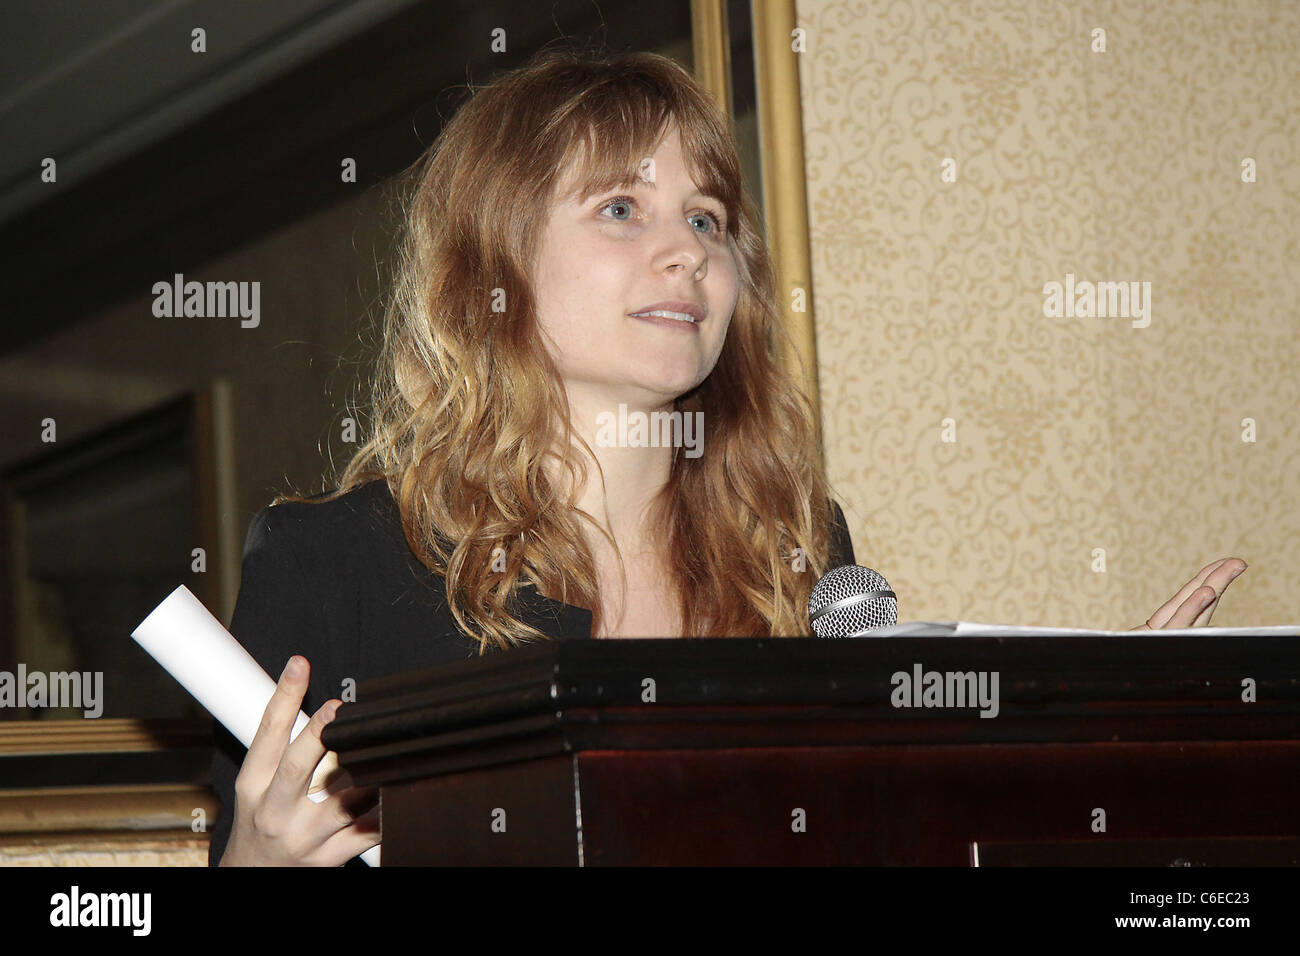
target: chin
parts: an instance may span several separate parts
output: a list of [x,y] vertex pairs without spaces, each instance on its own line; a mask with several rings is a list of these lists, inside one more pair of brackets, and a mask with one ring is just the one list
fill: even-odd
[[655,393],[659,402],[670,403],[693,390],[701,383],[702,379],[694,376],[658,381],[652,384],[647,382],[645,386],[647,390]]

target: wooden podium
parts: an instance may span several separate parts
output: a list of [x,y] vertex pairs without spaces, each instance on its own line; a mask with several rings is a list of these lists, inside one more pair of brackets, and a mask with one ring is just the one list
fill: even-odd
[[[550,642],[364,683],[323,735],[358,784],[380,787],[384,865],[1297,865],[1300,861],[1300,637],[1164,637],[1158,633],[1130,637],[604,640]],[[996,716],[977,700],[980,675],[989,701],[997,674]]]

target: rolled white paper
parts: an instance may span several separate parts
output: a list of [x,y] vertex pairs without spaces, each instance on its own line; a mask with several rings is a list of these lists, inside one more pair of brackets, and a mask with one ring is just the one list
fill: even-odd
[[[132,637],[211,714],[247,748],[253,740],[266,707],[274,693],[276,682],[188,589],[181,584],[132,631]],[[337,764],[328,753],[314,774],[312,787],[318,786],[317,778],[323,779]],[[380,845],[361,853],[363,861],[374,867],[380,864]],[[300,709],[290,735],[291,742],[311,719]],[[324,801],[337,786],[307,793],[314,802]]]

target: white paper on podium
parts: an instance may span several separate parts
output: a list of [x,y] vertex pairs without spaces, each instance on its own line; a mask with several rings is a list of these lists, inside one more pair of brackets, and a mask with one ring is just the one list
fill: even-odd
[[926,622],[909,622],[873,629],[860,635],[862,637],[939,637],[962,636],[999,637],[1032,636],[1056,637],[1061,636],[1142,636],[1148,633],[1166,636],[1192,636],[1203,637],[1226,636],[1300,636],[1300,625],[1277,625],[1254,627],[1205,627],[1161,629],[1150,632],[1140,632],[1050,627],[1005,625],[958,621]]
[[[250,746],[266,707],[274,692],[276,683],[247,651],[185,586],[181,584],[132,631],[132,637],[208,711],[246,747]],[[360,855],[370,866],[379,866],[381,849],[378,844]],[[310,718],[300,710],[290,734],[290,741],[306,726]],[[308,797],[316,802],[324,801],[332,790],[309,792]]]

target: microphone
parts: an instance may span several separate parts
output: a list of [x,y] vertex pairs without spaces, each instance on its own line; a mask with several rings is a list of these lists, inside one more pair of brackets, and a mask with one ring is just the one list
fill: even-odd
[[810,622],[817,636],[823,638],[871,636],[868,632],[875,628],[896,625],[898,621],[896,596],[883,576],[870,568],[854,565],[844,565],[830,570],[814,586],[809,599]]

